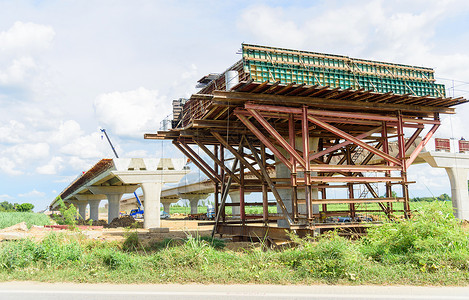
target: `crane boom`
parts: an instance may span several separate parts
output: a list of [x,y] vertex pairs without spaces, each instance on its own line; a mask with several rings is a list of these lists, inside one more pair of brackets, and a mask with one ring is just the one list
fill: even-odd
[[[143,211],[143,206],[139,198],[136,193],[135,191],[134,194],[134,195],[137,201],[138,210],[132,210],[131,215],[134,214],[135,216],[138,214],[142,215],[143,217],[144,209]],[[100,131],[104,134],[112,149],[117,159],[119,157],[108,135],[105,129],[101,129]]]

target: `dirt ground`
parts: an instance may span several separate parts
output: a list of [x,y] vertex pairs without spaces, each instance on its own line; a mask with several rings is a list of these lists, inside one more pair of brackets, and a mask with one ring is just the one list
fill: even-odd
[[167,238],[172,239],[181,239],[185,238],[189,235],[196,236],[206,236],[211,235],[212,225],[200,226],[198,222],[202,223],[204,221],[179,219],[173,219],[169,220],[161,220],[161,228],[169,228],[169,232],[164,233],[154,232],[150,232],[146,229],[107,228],[94,227],[82,228],[78,231],[72,231],[55,228],[49,228],[41,226],[32,226],[29,230],[24,222],[7,228],[0,230],[0,241],[7,240],[15,240],[23,238],[30,238],[34,240],[41,240],[50,232],[66,232],[70,234],[82,234],[90,239],[110,241],[124,241],[127,235],[132,232],[137,232],[140,239],[143,243],[161,241]]

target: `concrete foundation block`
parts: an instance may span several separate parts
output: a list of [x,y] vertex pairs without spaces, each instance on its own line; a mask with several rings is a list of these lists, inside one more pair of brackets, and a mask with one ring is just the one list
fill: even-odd
[[149,233],[169,233],[169,228],[156,227],[154,228],[149,228]]

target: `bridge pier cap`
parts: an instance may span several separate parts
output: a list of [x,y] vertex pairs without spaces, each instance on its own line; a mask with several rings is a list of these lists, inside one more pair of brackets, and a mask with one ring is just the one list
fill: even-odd
[[438,168],[445,168],[449,178],[451,186],[451,194],[454,216],[459,219],[469,220],[469,206],[468,183],[469,159],[469,154],[463,153],[456,153],[433,151],[419,153],[419,156],[425,160],[431,167]]
[[133,185],[134,184],[142,187],[145,200],[144,212],[144,228],[148,229],[160,227],[160,205],[161,189],[164,184],[169,183],[178,183],[190,170],[185,165],[186,159],[176,159],[162,158],[160,159],[114,159],[116,170],[111,172],[114,175],[125,184]]

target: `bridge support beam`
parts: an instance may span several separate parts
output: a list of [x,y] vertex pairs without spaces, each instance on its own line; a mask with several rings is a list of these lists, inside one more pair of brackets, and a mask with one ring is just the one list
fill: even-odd
[[145,200],[144,213],[144,228],[148,229],[151,228],[159,228],[161,224],[160,219],[160,202],[161,190],[163,183],[160,181],[150,181],[146,182],[142,182],[140,185],[143,191]]
[[451,194],[454,216],[459,219],[469,220],[469,206],[468,183],[469,159],[469,154],[461,153],[452,153],[433,151],[428,152],[424,152],[419,155],[422,158],[431,166],[437,168],[445,168],[449,178],[451,186]]
[[112,222],[112,220],[119,217],[120,207],[120,201],[123,195],[127,193],[133,193],[137,189],[138,185],[127,185],[123,186],[93,186],[89,187],[90,191],[95,194],[104,194],[108,200],[108,223]]
[[161,203],[163,204],[163,210],[169,214],[170,212],[170,207],[172,203],[173,202],[165,202]]
[[186,199],[190,202],[191,214],[197,214],[198,212],[198,204],[200,200],[205,200],[210,195],[208,194],[185,194],[181,193],[180,196],[182,199]]
[[88,200],[88,201],[90,208],[90,219],[94,221],[98,221],[99,219],[99,209],[100,201],[102,200]]
[[[90,219],[96,221],[99,219],[99,205],[101,200],[106,199],[106,195],[102,194],[87,194],[85,195],[75,195],[75,198],[77,198],[79,202],[83,203],[86,206],[88,203],[90,206]],[[83,218],[85,218],[84,215]]]

